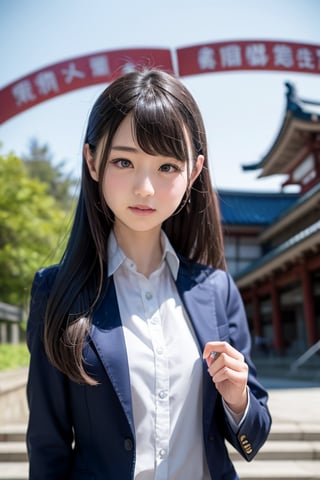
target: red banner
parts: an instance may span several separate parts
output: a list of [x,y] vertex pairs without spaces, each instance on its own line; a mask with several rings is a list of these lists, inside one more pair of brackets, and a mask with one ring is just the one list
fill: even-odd
[[291,71],[318,74],[320,73],[320,45],[301,44],[283,41],[249,40],[251,41],[232,41],[199,45],[178,49],[177,54],[180,76],[185,76],[206,73],[246,70],[261,71],[269,70],[276,71]]
[[[142,66],[157,67],[173,73],[173,63],[170,49],[144,48],[140,49],[128,49],[102,52],[76,58],[52,65],[32,73],[8,85],[0,91],[0,124],[20,113],[42,102],[68,92],[100,83],[108,83],[124,73]],[[251,41],[233,41],[205,44],[182,48],[176,50],[179,76],[184,76],[207,73],[234,71],[290,71],[316,74],[320,74],[320,45],[303,44],[281,41],[249,40]]]
[[102,52],[72,59],[46,67],[20,79],[8,85],[0,91],[0,124],[14,116],[44,101],[74,90],[100,83],[108,83],[124,73],[142,66],[157,67],[173,73],[171,51],[167,49],[144,48],[146,49],[130,49]]

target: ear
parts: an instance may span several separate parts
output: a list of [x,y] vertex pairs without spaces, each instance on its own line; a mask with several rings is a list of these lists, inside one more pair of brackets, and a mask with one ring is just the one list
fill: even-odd
[[91,176],[93,180],[98,181],[99,179],[96,163],[95,159],[90,150],[89,144],[86,143],[84,146],[83,152],[89,171]]
[[204,162],[204,157],[203,155],[199,155],[197,158],[196,162],[191,173],[190,180],[190,186],[192,186],[192,185],[201,172]]

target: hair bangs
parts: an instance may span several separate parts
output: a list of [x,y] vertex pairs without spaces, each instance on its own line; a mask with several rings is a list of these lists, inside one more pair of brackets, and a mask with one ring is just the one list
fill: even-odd
[[162,155],[168,157],[173,157],[183,162],[188,159],[188,147],[186,126],[180,111],[177,106],[177,101],[173,102],[170,98],[167,92],[155,91],[151,89],[140,95],[138,100],[132,112],[133,126],[133,133],[136,141],[140,148],[148,154],[153,155]]

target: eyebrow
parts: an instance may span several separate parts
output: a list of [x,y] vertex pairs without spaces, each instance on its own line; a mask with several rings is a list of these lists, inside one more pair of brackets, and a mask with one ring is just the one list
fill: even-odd
[[111,147],[111,150],[121,151],[132,152],[134,153],[138,152],[138,148],[137,150],[135,147],[116,145]]
[[[141,151],[140,150],[134,147],[129,146],[125,145],[114,145],[113,147],[112,145],[110,151],[115,150],[115,151],[133,153],[137,154]],[[184,163],[183,160],[181,160],[173,156],[163,156],[165,157],[175,159],[176,161]]]

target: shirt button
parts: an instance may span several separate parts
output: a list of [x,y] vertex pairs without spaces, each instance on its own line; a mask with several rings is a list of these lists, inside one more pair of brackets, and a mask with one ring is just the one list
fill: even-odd
[[151,300],[153,296],[151,292],[150,293],[149,291],[145,293],[145,297],[147,300]]
[[159,397],[162,399],[166,398],[167,396],[167,392],[163,390],[164,391],[160,391],[159,393]]
[[158,347],[156,351],[159,355],[162,355],[163,353],[163,348],[162,347]]
[[161,449],[159,452],[159,456],[162,460],[166,455],[166,453],[167,453],[165,449]]

